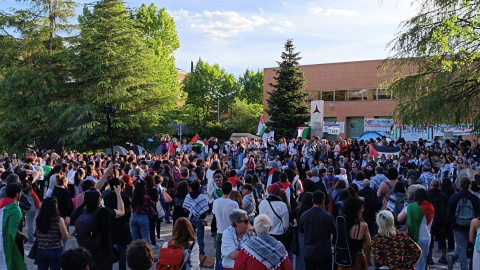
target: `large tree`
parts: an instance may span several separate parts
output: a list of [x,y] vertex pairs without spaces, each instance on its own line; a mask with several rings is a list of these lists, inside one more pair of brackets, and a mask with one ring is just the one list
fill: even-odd
[[241,100],[236,98],[230,109],[228,123],[232,128],[234,132],[247,132],[252,134],[256,133],[259,115],[261,115],[263,111],[263,105],[254,103],[250,103],[246,100]]
[[109,139],[107,132],[107,127],[103,108],[107,105],[113,105],[117,110],[113,122],[115,134],[115,143],[130,141],[138,141],[147,137],[157,130],[162,106],[170,103],[171,93],[162,88],[160,79],[158,75],[161,68],[155,49],[150,44],[151,40],[145,38],[145,34],[140,23],[132,18],[126,11],[123,2],[116,0],[104,0],[96,3],[91,11],[86,5],[79,19],[81,32],[76,45],[72,48],[74,81],[71,86],[75,91],[75,98],[65,104],[66,108],[58,117],[59,122],[65,125],[67,132],[61,139],[61,143],[77,150],[107,148]]
[[279,68],[275,70],[276,76],[274,77],[275,83],[269,83],[273,90],[268,92],[270,96],[268,99],[268,107],[266,110],[270,117],[271,122],[269,123],[270,127],[274,130],[276,135],[290,137],[294,134],[295,129],[299,126],[303,126],[309,118],[309,110],[306,104],[307,93],[300,90],[305,88],[305,74],[299,69],[300,52],[294,52],[295,48],[291,39],[288,39],[284,46],[285,51],[281,55],[282,61],[278,62]]
[[445,123],[449,124],[470,123],[474,122],[479,128],[480,112],[477,108],[480,98],[480,1],[450,0],[419,0],[420,9],[418,14],[402,23],[400,32],[389,44],[390,56],[382,65],[383,71],[395,73],[393,77],[385,81],[384,85],[391,91],[398,102],[395,112],[399,120],[405,124],[428,125],[432,123]]
[[69,81],[68,55],[66,46],[69,42],[69,38],[61,35],[67,35],[75,28],[68,23],[74,15],[75,5],[73,1],[65,0],[56,0],[48,1],[32,0],[23,2],[22,9],[0,10],[0,96],[0,143],[4,150],[23,150],[28,146],[36,146],[59,149],[58,139],[65,127],[57,124],[58,114],[63,108],[61,102],[71,99],[72,93],[69,88],[62,87]]
[[240,98],[246,100],[250,103],[263,104],[263,71],[261,70],[254,71],[250,69],[247,69],[244,74],[241,75],[238,80],[241,86],[241,90],[239,94]]
[[198,126],[194,128],[204,129],[208,121],[216,121],[218,116],[229,112],[230,106],[240,90],[240,86],[237,81],[234,75],[226,72],[224,68],[220,68],[219,64],[210,65],[201,59],[199,59],[191,73],[187,74],[183,82],[184,90],[186,94],[186,105],[191,107],[194,116],[198,121]]

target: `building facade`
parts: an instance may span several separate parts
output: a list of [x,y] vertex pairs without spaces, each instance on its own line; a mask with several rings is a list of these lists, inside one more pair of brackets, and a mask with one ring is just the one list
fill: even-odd
[[[324,121],[343,123],[344,127],[343,132],[338,135],[343,138],[349,137],[356,138],[364,133],[364,118],[393,118],[392,112],[397,103],[386,90],[380,88],[380,83],[386,79],[390,75],[379,76],[380,70],[377,68],[382,60],[371,60],[369,61],[364,61],[307,65],[300,66],[301,71],[305,73],[306,81],[306,88],[300,91],[310,92],[307,103],[310,107],[310,101],[315,100],[324,100]],[[269,84],[274,82],[275,68],[264,68],[264,96],[263,105],[265,110],[268,105],[267,100],[269,96],[267,92],[272,90]],[[268,122],[269,116],[264,109],[264,120]]]

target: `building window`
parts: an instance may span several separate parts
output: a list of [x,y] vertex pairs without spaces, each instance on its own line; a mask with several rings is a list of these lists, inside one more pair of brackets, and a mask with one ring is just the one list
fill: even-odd
[[375,100],[376,98],[376,93],[375,89],[364,89],[362,90],[363,98],[362,100]]
[[325,101],[334,101],[334,91],[322,91],[322,94],[321,99]]
[[388,100],[392,99],[392,97],[391,93],[387,92],[389,91],[385,89],[377,89],[377,100]]
[[348,99],[350,101],[362,100],[362,90],[349,90]]
[[346,101],[347,99],[347,90],[336,90],[335,93],[335,101]]
[[308,102],[315,100],[320,100],[321,92],[319,91],[313,91],[315,92],[310,92],[310,94],[307,99],[307,103]]

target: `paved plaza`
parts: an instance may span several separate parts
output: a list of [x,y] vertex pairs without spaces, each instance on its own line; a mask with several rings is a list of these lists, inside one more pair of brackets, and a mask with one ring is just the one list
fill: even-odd
[[[210,226],[205,226],[205,239],[204,237],[205,244],[205,252],[207,256],[215,257],[214,239],[211,235]],[[172,230],[172,224],[168,224],[162,223],[161,231],[162,237],[166,239],[167,242],[170,239]],[[439,258],[442,256],[439,250],[435,248],[434,251],[434,258],[435,264],[429,269],[447,269],[448,266],[437,263]],[[67,242],[67,249],[78,247],[76,240],[73,236],[70,236]],[[25,256],[25,259],[28,269],[37,269],[37,265],[34,265],[33,261]],[[155,248],[153,253],[157,259],[160,249],[161,248]],[[212,214],[207,216],[208,224],[210,224],[212,218]],[[25,254],[28,254],[30,247],[25,247]],[[114,270],[118,270],[118,264],[114,264]],[[460,269],[458,263],[453,269]],[[372,266],[373,267],[369,267],[369,270],[373,270],[376,269]],[[164,243],[162,242],[157,242],[158,246]],[[73,232],[73,228],[70,226],[70,232]],[[151,268],[155,270],[155,266]],[[207,268],[201,268],[204,269],[209,269]],[[294,270],[299,270],[298,268]],[[435,243],[435,247],[437,246]]]

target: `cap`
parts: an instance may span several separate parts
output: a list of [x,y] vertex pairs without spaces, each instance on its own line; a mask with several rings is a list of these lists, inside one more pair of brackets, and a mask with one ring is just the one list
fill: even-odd
[[281,192],[281,188],[279,184],[275,183],[271,185],[270,184],[269,193],[275,195],[280,196]]

